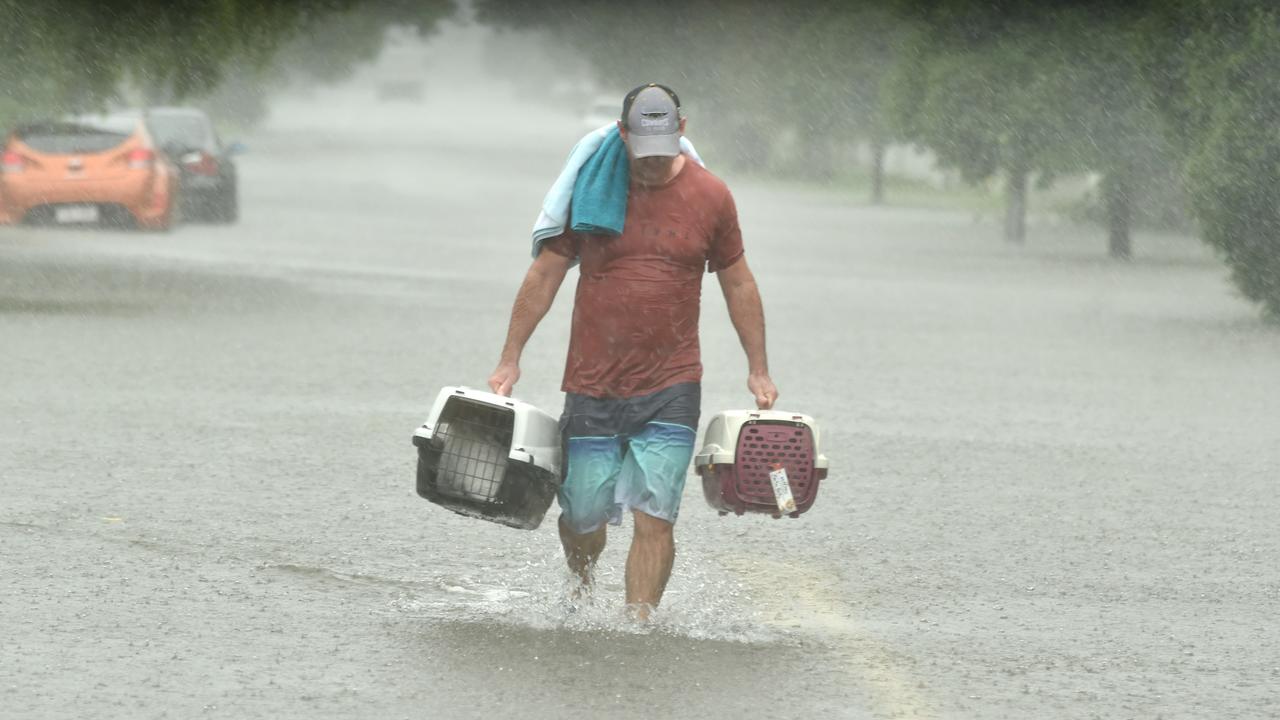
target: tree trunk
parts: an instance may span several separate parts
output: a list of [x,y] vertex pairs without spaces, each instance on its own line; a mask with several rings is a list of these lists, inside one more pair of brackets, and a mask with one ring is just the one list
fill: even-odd
[[1109,254],[1114,260],[1129,260],[1132,256],[1132,240],[1131,236],[1132,214],[1132,204],[1129,184],[1124,174],[1113,172],[1104,177],[1101,186],[1105,202],[1109,236]]
[[1009,171],[1006,192],[1006,214],[1004,230],[1005,241],[1016,244],[1021,244],[1025,243],[1027,207],[1026,209],[1029,171],[1023,166],[1019,164]]
[[871,194],[870,201],[872,205],[882,205],[884,201],[884,188],[886,143],[880,138],[876,138],[871,141]]

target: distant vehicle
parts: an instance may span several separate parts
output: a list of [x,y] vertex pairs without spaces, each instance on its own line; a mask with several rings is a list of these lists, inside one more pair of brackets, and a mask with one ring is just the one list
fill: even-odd
[[369,71],[372,75],[376,98],[379,102],[398,102],[417,103],[422,101],[427,93],[424,79],[427,75],[426,46],[417,34],[402,27],[388,29],[381,52]]
[[225,223],[232,223],[238,219],[238,189],[237,170],[232,158],[245,149],[238,143],[222,146],[208,116],[200,109],[180,107],[149,108],[145,114],[147,125],[157,144],[179,167],[183,218]]
[[167,231],[175,222],[179,188],[179,172],[158,147],[142,119],[138,115],[74,116],[63,120],[40,122],[19,127],[7,136],[0,159],[0,223],[104,224]]

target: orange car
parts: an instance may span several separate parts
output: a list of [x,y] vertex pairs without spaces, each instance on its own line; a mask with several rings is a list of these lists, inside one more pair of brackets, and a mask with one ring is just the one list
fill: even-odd
[[168,158],[157,150],[140,115],[116,115],[101,117],[83,117],[27,125],[10,133],[0,157],[0,223],[38,222],[61,224],[120,224],[155,230],[169,230],[175,219],[179,173]]

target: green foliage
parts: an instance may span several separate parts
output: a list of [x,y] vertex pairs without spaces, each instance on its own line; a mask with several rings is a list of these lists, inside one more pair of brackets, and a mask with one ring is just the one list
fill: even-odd
[[1218,51],[1189,64],[1184,80],[1187,94],[1176,99],[1187,155],[1187,175],[1194,207],[1206,240],[1223,254],[1237,286],[1246,297],[1260,303],[1271,317],[1280,320],[1280,84],[1280,9],[1259,5],[1239,14],[1222,13],[1198,28],[1191,38],[1196,47],[1212,46]]
[[1126,231],[1134,197],[1177,197],[1182,189],[1169,187],[1170,167],[1182,166],[1193,212],[1205,239],[1221,251],[1241,292],[1280,319],[1280,83],[1280,9],[1267,0],[1152,0],[1121,5],[962,0],[936,0],[908,4],[918,24],[910,51],[895,70],[888,106],[897,125],[910,137],[934,149],[942,160],[972,179],[986,178],[1021,158],[1042,174],[1082,168],[1102,174],[1112,232]]
[[639,6],[633,3],[574,0],[476,0],[477,18],[500,28],[534,28],[547,31],[559,42],[579,50],[603,85],[621,93],[643,82],[656,81],[671,85],[680,93],[690,119],[690,133],[717,166],[795,171],[825,180],[837,170],[841,152],[860,139],[880,138],[889,132],[880,119],[880,85],[892,64],[899,22],[876,0],[793,4],[769,1],[663,0]]
[[429,33],[438,20],[456,10],[451,0],[278,0],[55,0],[34,3],[23,0],[0,0],[0,87],[6,89],[0,102],[0,123],[7,125],[24,119],[101,109],[116,96],[125,80],[142,89],[149,102],[175,102],[207,94],[226,81],[228,72],[258,74],[271,72],[282,48],[291,47],[306,61],[306,48],[322,47],[327,64],[303,63],[319,77],[338,77],[340,68],[377,54],[386,27],[395,23]]
[[975,183],[999,175],[1009,178],[1010,239],[1020,240],[1023,188],[1027,173],[1035,173],[1043,186],[1061,174],[1091,171],[1101,175],[1115,255],[1128,256],[1129,228],[1136,197],[1177,197],[1177,192],[1152,193],[1147,179],[1168,176],[1169,155],[1160,131],[1156,106],[1136,52],[1138,8],[1101,3],[977,2],[970,0],[937,0],[912,8],[917,24],[909,50],[896,70],[890,88],[889,114],[905,136],[932,149],[943,164],[957,169],[968,180]]
[[933,151],[943,165],[978,183],[997,176],[1009,179],[1009,237],[1019,236],[1029,174],[1046,184],[1066,173],[1092,173],[1099,178],[1101,216],[1109,227],[1113,256],[1127,257],[1134,218],[1184,218],[1182,204],[1187,196],[1206,239],[1223,252],[1243,293],[1280,315],[1278,131],[1280,11],[1271,0],[916,0],[787,3],[692,0],[645,5],[581,0],[475,0],[479,19],[501,27],[540,28],[583,54],[601,80],[620,91],[647,80],[667,81],[682,91],[690,111],[692,132],[717,163],[778,169],[790,162],[815,178],[829,178],[842,148],[855,139],[909,139]]

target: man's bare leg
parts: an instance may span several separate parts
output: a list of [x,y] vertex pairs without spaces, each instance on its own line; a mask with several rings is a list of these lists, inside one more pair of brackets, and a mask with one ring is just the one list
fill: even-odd
[[559,532],[569,569],[580,578],[584,586],[590,586],[592,582],[592,572],[596,562],[605,546],[607,525],[602,524],[598,530],[584,534],[576,534],[567,525],[562,515],[558,522]]
[[673,526],[670,522],[636,511],[633,512],[635,529],[626,565],[626,603],[633,616],[640,620],[647,620],[652,609],[659,604],[672,570],[675,553]]

